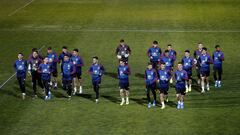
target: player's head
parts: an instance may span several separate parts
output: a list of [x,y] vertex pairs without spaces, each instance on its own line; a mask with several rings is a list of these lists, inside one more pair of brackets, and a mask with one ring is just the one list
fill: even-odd
[[172,45],[170,44],[168,44],[167,47],[168,50],[171,50],[172,49]]
[[18,59],[21,60],[23,59],[23,53],[19,52],[21,53],[18,53]]
[[153,41],[153,45],[155,48],[158,44],[158,41],[154,40],[156,41]]
[[167,58],[169,55],[169,50],[165,50],[164,53],[164,54]]
[[160,69],[163,70],[165,70],[166,65],[164,64],[166,63],[161,63],[160,65]]
[[204,47],[202,49],[202,54],[206,54],[207,53],[207,49],[208,48]]
[[189,50],[185,50],[185,56],[188,57],[190,56],[190,51]]
[[99,57],[95,56],[91,59],[93,60],[93,64],[99,63],[98,62],[98,58]]
[[62,52],[67,53],[68,49],[67,51],[68,48],[65,46],[62,47]]
[[125,43],[124,39],[121,39],[120,41],[120,45],[124,45],[124,41]]
[[198,44],[198,48],[200,51],[203,47],[203,45],[200,41]]
[[182,62],[178,62],[178,66],[177,64],[178,70],[182,70],[183,66]]
[[32,48],[32,54],[33,52],[39,50],[36,48]]
[[219,51],[221,50],[220,45],[216,45],[215,48],[218,52]]
[[151,70],[153,68],[152,63],[149,62],[147,66],[148,69]]
[[33,57],[33,58],[37,58],[38,56],[38,51],[34,50],[36,51],[33,51],[33,55],[32,53]]
[[78,49],[73,49],[73,52],[72,52],[74,56],[77,56],[79,51]]
[[119,63],[120,66],[124,66],[125,64],[126,63],[122,60],[120,60]]
[[49,60],[48,57],[44,57],[43,61],[45,65],[46,64],[47,64]]
[[52,47],[48,47],[47,51],[48,53],[52,53]]
[[64,55],[64,61],[69,61],[69,56],[68,55]]

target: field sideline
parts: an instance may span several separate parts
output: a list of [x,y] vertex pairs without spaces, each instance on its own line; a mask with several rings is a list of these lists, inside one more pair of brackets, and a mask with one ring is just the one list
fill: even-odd
[[[69,101],[65,98],[66,92],[61,89],[53,90],[54,99],[47,102],[40,98],[35,100],[31,99],[32,90],[30,77],[27,77],[27,99],[22,102],[20,91],[15,77],[6,84],[0,91],[0,133],[4,135],[42,134],[91,134],[120,135],[127,134],[131,135],[154,134],[180,134],[184,135],[225,134],[240,134],[239,118],[240,104],[239,78],[240,74],[239,68],[240,48],[239,44],[240,40],[240,1],[236,0],[122,0],[16,0],[12,1],[0,0],[0,43],[1,47],[0,60],[0,85],[14,73],[13,64],[17,57],[17,52],[23,52],[27,58],[33,47],[40,48],[45,45],[40,53],[46,54],[47,46],[52,46],[55,51],[59,53],[64,45],[68,46],[70,50],[78,48],[85,64],[83,68],[83,76],[84,80],[83,89],[84,94],[75,96]],[[215,89],[211,71],[211,90],[202,96],[194,84],[194,90],[186,96],[185,110],[176,110],[175,88],[171,87],[169,97],[170,101],[167,105],[165,110],[161,110],[159,106],[147,110],[147,103],[143,76],[148,60],[146,53],[153,40],[158,40],[163,51],[170,42],[178,53],[177,62],[184,56],[184,50],[189,49],[193,54],[198,42],[202,42],[212,54],[215,44],[220,44],[225,54],[226,59],[224,63],[223,85],[221,89]],[[121,38],[124,38],[133,51],[129,62],[132,72],[130,79],[130,106],[119,106],[120,102],[118,86],[118,81],[115,77],[117,72],[117,60],[115,54],[115,50]],[[106,69],[100,91],[100,103],[95,105],[94,94],[91,84],[91,77],[86,73],[91,63],[91,58],[97,55]],[[61,78],[59,73],[59,83]],[[38,92],[41,95],[40,88]]]

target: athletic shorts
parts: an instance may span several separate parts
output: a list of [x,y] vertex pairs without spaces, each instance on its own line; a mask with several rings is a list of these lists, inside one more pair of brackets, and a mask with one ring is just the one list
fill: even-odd
[[200,76],[203,77],[209,77],[210,73],[210,71],[208,70],[200,70]]
[[58,72],[57,69],[53,69],[52,74],[53,77],[57,77],[58,76]]
[[183,82],[179,82],[181,83],[176,83],[176,89],[175,87],[176,90],[177,95],[178,94],[185,95],[186,87],[185,88],[185,83]]
[[120,89],[129,90],[129,82],[119,82],[119,87]]

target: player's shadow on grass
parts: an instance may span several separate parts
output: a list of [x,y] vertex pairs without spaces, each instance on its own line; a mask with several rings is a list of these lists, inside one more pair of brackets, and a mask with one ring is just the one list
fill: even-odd
[[136,98],[132,98],[130,99],[140,105],[145,106],[146,102],[147,104],[147,99],[145,98],[138,99]]
[[177,104],[176,103],[172,101],[169,101],[165,104],[171,107],[175,108]]
[[[12,90],[1,89],[0,91],[5,94],[11,96],[15,97],[16,98],[22,98],[20,97],[20,93],[19,91],[19,95],[15,92]],[[15,90],[16,90],[20,89],[17,87],[12,88]]]
[[93,101],[92,95],[90,94],[77,94],[75,95],[86,99],[87,99],[91,101]]
[[136,72],[135,77],[143,79],[144,78],[144,74],[138,73],[137,74]]
[[105,72],[104,75],[108,76],[115,79],[118,79],[118,77],[117,73],[109,72]]
[[115,97],[106,95],[104,95],[100,96],[114,103],[119,103],[119,99]]

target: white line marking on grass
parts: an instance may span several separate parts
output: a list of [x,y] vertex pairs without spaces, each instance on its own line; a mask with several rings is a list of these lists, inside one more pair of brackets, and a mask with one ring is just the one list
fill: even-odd
[[33,0],[30,1],[21,7],[17,8],[16,10],[9,14],[7,15],[10,16],[11,16],[15,14],[19,11],[31,4],[31,3],[35,1]]
[[34,28],[27,28],[9,29],[0,29],[0,31],[44,31],[55,32],[53,31],[60,32],[135,32],[152,33],[240,33],[240,30],[153,30],[141,29],[143,30],[137,29],[139,30],[135,29],[76,29],[68,28],[70,29],[53,28],[36,28],[32,27]]
[[[16,72],[8,78],[0,87],[0,89],[8,82],[17,74]],[[40,51],[46,46],[44,45],[39,49],[37,50]]]

